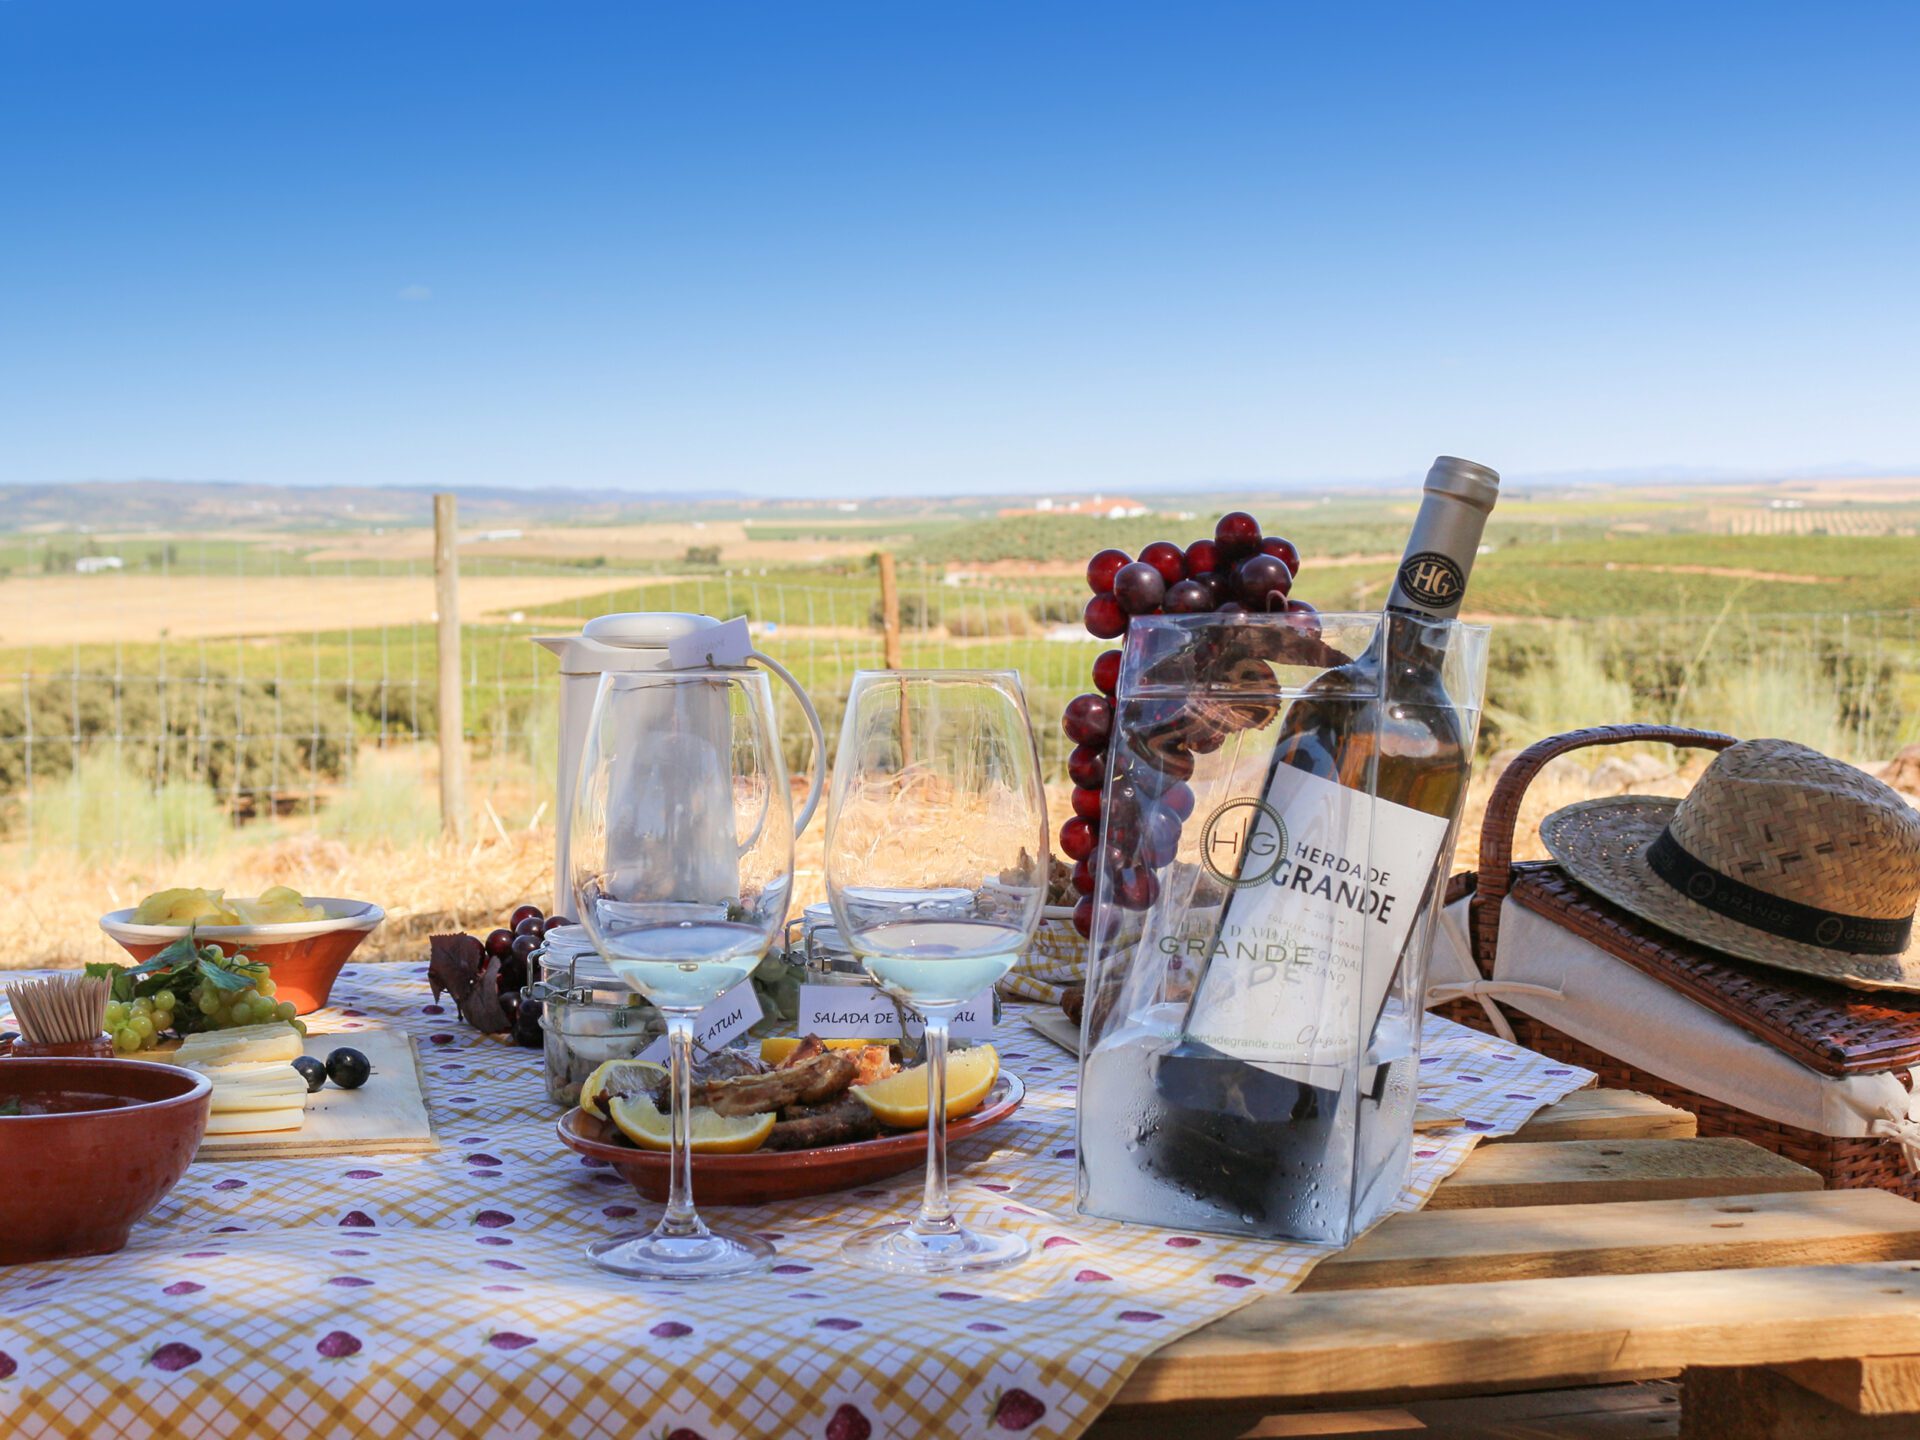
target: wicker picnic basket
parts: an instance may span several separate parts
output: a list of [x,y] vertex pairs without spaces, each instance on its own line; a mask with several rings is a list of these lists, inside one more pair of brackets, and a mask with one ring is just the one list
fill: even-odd
[[[1466,898],[1473,960],[1483,976],[1492,977],[1503,901],[1510,899],[1685,994],[1821,1074],[1835,1076],[1890,1072],[1907,1084],[1909,1068],[1920,1064],[1920,995],[1852,990],[1817,979],[1741,962],[1665,932],[1585,889],[1553,863],[1512,861],[1515,823],[1528,785],[1550,760],[1582,748],[1633,743],[1660,743],[1718,751],[1735,743],[1734,736],[1655,724],[1587,728],[1548,738],[1525,749],[1497,780],[1483,821],[1478,872],[1456,874],[1447,888],[1448,903]],[[1920,1182],[1893,1139],[1833,1137],[1769,1120],[1625,1062],[1510,1007],[1505,1011],[1519,1044],[1598,1072],[1602,1085],[1647,1093],[1697,1115],[1700,1135],[1741,1137],[1817,1171],[1832,1188],[1880,1188],[1920,1200]],[[1454,1000],[1438,1012],[1479,1030],[1492,1028],[1487,1013],[1473,1000]]]

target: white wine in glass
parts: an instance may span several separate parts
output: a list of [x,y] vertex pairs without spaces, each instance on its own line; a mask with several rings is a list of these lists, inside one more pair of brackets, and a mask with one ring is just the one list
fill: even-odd
[[774,1249],[758,1236],[711,1231],[695,1211],[691,1192],[690,1107],[694,1022],[702,1008],[748,978],[785,923],[792,886],[794,840],[788,779],[776,739],[770,689],[763,671],[746,669],[607,673],[602,679],[584,745],[570,841],[570,860],[579,921],[616,976],[659,1009],[667,1024],[670,1048],[670,1191],[664,1215],[650,1233],[595,1242],[588,1253],[601,1268],[637,1278],[678,1282],[728,1277],[767,1268]]
[[946,1163],[946,1063],[949,1026],[956,1012],[1003,977],[1035,935],[1044,902],[1049,850],[1036,744],[1017,676],[1007,671],[860,671],[853,681],[838,749],[829,806],[825,879],[840,931],[875,981],[922,1015],[929,1080],[927,1179],[915,1218],[862,1231],[846,1240],[842,1253],[855,1264],[887,1272],[935,1275],[998,1268],[1025,1257],[1028,1243],[1018,1235],[967,1228],[955,1217],[948,1194]]

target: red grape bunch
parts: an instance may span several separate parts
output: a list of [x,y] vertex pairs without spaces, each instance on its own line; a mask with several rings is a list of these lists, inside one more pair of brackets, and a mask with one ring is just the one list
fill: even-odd
[[[1158,871],[1170,863],[1195,797],[1186,782],[1194,771],[1194,754],[1216,750],[1237,723],[1229,715],[1195,716],[1177,701],[1143,703],[1130,726],[1130,754],[1115,757],[1109,749],[1122,651],[1109,648],[1092,664],[1093,691],[1070,700],[1063,715],[1063,732],[1076,744],[1068,759],[1074,813],[1059,830],[1060,848],[1075,865],[1072,884],[1081,896],[1073,920],[1081,935],[1091,934],[1096,878],[1105,869],[1112,897],[1123,909],[1146,910],[1159,895]],[[1284,612],[1313,616],[1313,607],[1289,595],[1301,562],[1297,548],[1285,538],[1263,535],[1254,516],[1236,511],[1220,517],[1212,540],[1200,539],[1183,548],[1162,540],[1146,546],[1136,560],[1117,549],[1102,550],[1089,561],[1086,574],[1093,595],[1084,609],[1085,627],[1097,638],[1118,639],[1135,615]]]

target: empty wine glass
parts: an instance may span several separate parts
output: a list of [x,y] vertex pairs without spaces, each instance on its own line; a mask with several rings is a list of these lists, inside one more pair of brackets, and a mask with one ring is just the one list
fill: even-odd
[[848,1237],[842,1252],[854,1263],[891,1272],[939,1274],[996,1268],[1022,1259],[1029,1246],[1017,1235],[967,1229],[955,1218],[948,1196],[946,1165],[947,1032],[954,1014],[1004,976],[1035,934],[1045,897],[1048,857],[1045,805],[1033,733],[1017,675],[1007,671],[857,671],[850,693],[832,782],[825,861],[827,890],[842,934],[877,984],[918,1011],[925,1023],[925,1055],[929,1075],[928,1166],[923,1200],[913,1220],[877,1226]]
[[694,1022],[703,1007],[747,979],[786,920],[793,873],[791,795],[774,725],[771,692],[764,672],[740,669],[610,673],[602,677],[584,744],[569,848],[579,922],[617,977],[661,1010],[670,1043],[670,1191],[665,1212],[651,1233],[595,1242],[588,1253],[604,1269],[639,1278],[680,1281],[740,1275],[768,1266],[774,1249],[758,1236],[710,1231],[695,1211],[691,1193],[690,1096]]

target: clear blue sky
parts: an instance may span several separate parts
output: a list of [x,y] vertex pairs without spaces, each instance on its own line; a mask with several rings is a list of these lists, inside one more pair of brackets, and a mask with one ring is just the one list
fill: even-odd
[[1413,474],[1441,450],[1479,457],[1515,475],[1674,465],[1778,472],[1844,464],[1913,471],[1920,458],[1920,4],[1045,4],[607,3],[603,0],[0,0],[0,482],[153,476],[282,482],[564,484],[861,494],[1302,480]]

